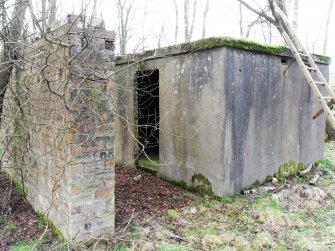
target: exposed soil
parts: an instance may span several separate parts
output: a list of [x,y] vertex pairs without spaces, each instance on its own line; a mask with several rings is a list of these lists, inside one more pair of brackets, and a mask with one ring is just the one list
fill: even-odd
[[116,228],[128,223],[128,222],[132,217],[140,218],[153,216],[158,217],[166,214],[167,210],[172,209],[176,210],[192,204],[195,197],[194,195],[166,182],[152,174],[141,170],[123,167],[116,167],[116,174],[115,196],[116,204]]
[[[180,209],[191,204],[196,196],[164,181],[152,174],[141,170],[123,167],[118,167],[116,170],[116,184],[115,188],[116,206],[116,228],[122,228],[132,219],[138,220],[152,216],[156,219],[166,214],[168,209]],[[40,238],[43,233],[45,228],[28,202],[19,195],[11,181],[5,174],[0,173],[0,251],[5,251],[9,250],[11,246],[20,242],[25,242],[34,241]],[[43,243],[44,247],[48,246],[48,242],[54,242],[54,237],[49,238],[52,234],[48,232],[48,241]]]
[[[0,250],[2,251],[9,250],[10,246],[19,242],[24,242],[39,239],[43,233],[45,229],[43,225],[39,224],[40,220],[35,213],[33,209],[26,200],[25,200],[19,195],[15,189],[13,184],[9,178],[4,174],[0,172]],[[45,235],[49,236],[49,241],[53,240],[50,237],[51,234],[49,232]]]

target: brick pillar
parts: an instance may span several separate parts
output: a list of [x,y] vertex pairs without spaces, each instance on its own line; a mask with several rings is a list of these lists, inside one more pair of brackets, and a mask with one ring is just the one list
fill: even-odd
[[69,16],[69,24],[76,23],[71,27],[68,41],[71,46],[70,58],[74,58],[69,69],[70,75],[68,83],[69,115],[68,119],[71,125],[66,132],[67,155],[72,157],[68,161],[67,179],[69,186],[70,223],[69,237],[77,241],[86,240],[90,238],[113,233],[114,229],[114,218],[115,214],[114,207],[114,178],[115,174],[114,165],[114,149],[113,145],[114,133],[113,95],[112,88],[112,70],[114,66],[114,33],[108,32],[97,24],[83,32],[81,19],[74,21],[75,16]]
[[12,118],[2,124],[8,138],[7,143],[11,142],[6,152],[4,170],[24,185],[28,200],[35,210],[47,216],[62,233],[66,239],[78,242],[103,235],[110,235],[114,230],[114,98],[113,92],[114,46],[114,33],[104,30],[103,23],[95,20],[88,26],[84,25],[84,19],[74,16],[68,16],[68,22],[48,35],[53,37],[53,42],[38,39],[26,53],[32,60],[27,60],[23,74],[14,74],[19,81],[13,81],[6,94],[5,110],[6,118]]

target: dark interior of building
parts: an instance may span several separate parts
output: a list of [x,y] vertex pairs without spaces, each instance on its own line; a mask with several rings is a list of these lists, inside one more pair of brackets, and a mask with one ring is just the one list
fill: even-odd
[[[156,70],[148,70],[139,72],[137,76],[137,104],[138,132],[138,140],[143,146],[140,146],[140,159],[146,158],[146,154],[153,160],[157,161],[159,154],[159,70],[155,69]],[[143,147],[144,145],[144,153],[143,151]]]

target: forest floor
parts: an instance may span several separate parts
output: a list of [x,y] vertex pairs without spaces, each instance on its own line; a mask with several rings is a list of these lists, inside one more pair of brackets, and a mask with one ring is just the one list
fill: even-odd
[[43,245],[45,247],[50,247],[53,243],[56,247],[58,245],[55,239],[55,235],[51,231],[47,229],[44,220],[38,217],[28,202],[22,198],[16,189],[14,183],[7,176],[0,172],[0,251],[5,251],[9,250],[16,251],[28,251],[35,247]]
[[[335,250],[335,143],[325,143],[325,154],[324,159],[318,162],[309,173],[303,176],[296,175],[275,184],[267,183],[248,191],[247,195],[237,195],[227,198],[218,198],[194,194],[172,185],[158,178],[153,174],[139,170],[126,168],[117,168],[115,193],[116,201],[116,231],[111,237],[91,242],[90,246],[71,246],[78,250],[107,250],[111,251],[140,250],[176,251],[185,250]],[[33,249],[39,250],[67,250],[71,247],[69,243],[56,244],[55,237],[48,231],[41,240],[41,235],[45,228],[43,220],[39,219],[28,204],[12,188],[11,182],[2,174],[0,180],[0,250],[24,251]],[[316,186],[309,185],[309,180],[321,171],[322,175]],[[9,197],[7,191],[12,191]],[[11,210],[4,211],[5,207]]]

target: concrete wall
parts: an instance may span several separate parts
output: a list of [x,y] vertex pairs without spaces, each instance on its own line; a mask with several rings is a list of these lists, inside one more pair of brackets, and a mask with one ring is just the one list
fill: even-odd
[[22,183],[27,193],[27,199],[36,210],[46,215],[68,240],[80,241],[114,232],[114,152],[113,145],[114,125],[113,104],[114,106],[113,83],[109,79],[101,78],[113,74],[114,60],[113,49],[111,45],[114,41],[114,34],[105,30],[101,24],[96,24],[84,30],[81,19],[70,15],[68,23],[52,33],[54,44],[41,39],[33,43],[34,49],[26,52],[30,59],[21,72],[17,71],[7,92],[5,107],[7,122],[1,126],[7,131],[7,143],[9,143],[4,169]]
[[136,89],[134,84],[135,75],[138,68],[136,65],[131,67],[120,65],[122,66],[116,66],[115,84],[116,98],[115,104],[117,108],[116,111],[115,136],[115,161],[118,165],[123,166],[135,167],[136,152],[137,142],[136,144],[137,128],[135,122],[135,109],[136,111],[135,102]]
[[[220,47],[190,53],[186,53],[146,60],[140,64],[142,70],[159,69],[160,99],[160,164],[159,175],[175,181],[184,181],[191,185],[194,174],[202,174],[211,183],[213,192],[220,196],[228,195],[237,192],[242,188],[249,186],[257,179],[261,181],[278,170],[279,166],[292,160],[306,165],[322,157],[325,125],[325,119],[322,115],[317,120],[312,119],[313,114],[320,108],[299,68],[291,57],[264,54],[247,50],[225,47]],[[125,129],[117,132],[119,139],[132,137]],[[123,151],[134,149],[134,141],[126,141]],[[328,64],[320,64],[320,68],[328,77]],[[132,163],[131,155],[126,155],[120,163]],[[130,86],[134,76],[129,74],[125,86]],[[119,99],[128,104],[129,97],[125,98],[119,95]],[[125,67],[124,63],[117,67]],[[130,113],[128,120],[132,120]],[[131,126],[126,126],[128,131]]]

